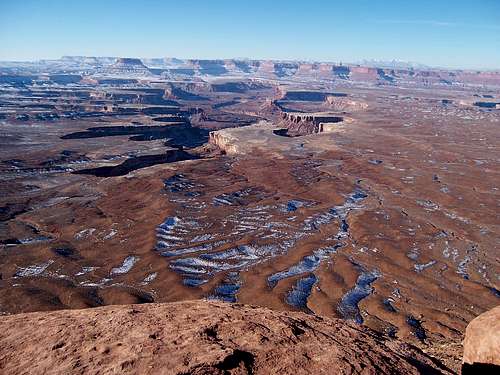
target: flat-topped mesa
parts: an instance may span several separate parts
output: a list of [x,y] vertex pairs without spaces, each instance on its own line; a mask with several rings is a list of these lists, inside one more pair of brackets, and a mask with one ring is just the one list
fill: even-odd
[[106,73],[116,74],[131,73],[143,75],[150,74],[150,71],[147,66],[145,66],[141,60],[137,58],[118,58],[113,64],[103,70]]
[[288,135],[293,136],[313,134],[324,132],[328,132],[332,130],[330,124],[338,123],[343,121],[343,118],[329,113],[309,113],[287,112],[282,112],[282,118],[281,125],[287,129]]
[[331,64],[313,62],[311,63],[300,63],[297,70],[296,75],[298,76],[302,76],[315,75],[313,76],[327,75],[331,73]]

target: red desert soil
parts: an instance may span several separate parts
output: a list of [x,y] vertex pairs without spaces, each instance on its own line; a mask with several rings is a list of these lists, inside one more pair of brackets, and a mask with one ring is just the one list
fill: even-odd
[[176,303],[112,306],[81,310],[70,310],[17,314],[0,318],[0,373],[5,374],[96,374],[118,373],[151,374],[297,374],[304,373],[327,374],[449,374],[448,369],[413,346],[396,339],[391,339],[361,326],[343,320],[324,318],[299,312],[281,312],[247,305],[200,301]]

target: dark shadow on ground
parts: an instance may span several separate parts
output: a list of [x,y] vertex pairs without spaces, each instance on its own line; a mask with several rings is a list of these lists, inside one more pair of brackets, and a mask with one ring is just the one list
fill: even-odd
[[205,129],[201,129],[196,127],[192,127],[189,123],[183,123],[175,122],[175,124],[163,126],[116,126],[96,127],[90,128],[85,131],[72,133],[62,136],[61,139],[74,139],[97,138],[101,137],[131,135],[130,140],[135,141],[147,141],[161,139],[166,139],[166,145],[173,147],[197,147],[207,142],[209,131]]
[[131,158],[116,166],[109,166],[87,169],[79,170],[72,173],[77,174],[93,175],[99,177],[107,177],[122,176],[127,174],[132,171],[143,168],[159,164],[169,163],[186,160],[198,159],[199,157],[182,150],[168,150],[165,154],[161,154],[140,156]]

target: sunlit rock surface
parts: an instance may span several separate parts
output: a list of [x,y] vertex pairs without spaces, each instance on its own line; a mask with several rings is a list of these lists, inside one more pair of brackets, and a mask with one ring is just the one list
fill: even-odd
[[0,317],[0,327],[3,333],[0,339],[0,370],[5,374],[38,374],[42,373],[61,374],[75,373],[88,374],[102,373],[143,374],[323,374],[341,373],[360,374],[372,373],[383,374],[452,374],[444,365],[412,346],[341,320],[324,318],[299,313],[274,311],[264,308],[234,304],[198,301],[166,304],[111,306],[93,309],[24,314]]

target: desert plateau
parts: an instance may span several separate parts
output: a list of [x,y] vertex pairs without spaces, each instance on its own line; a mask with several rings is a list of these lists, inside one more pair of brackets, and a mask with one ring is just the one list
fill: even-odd
[[[7,374],[41,373],[290,374],[453,374],[496,373],[500,364],[498,320],[500,296],[500,69],[437,67],[393,61],[369,60],[350,62],[296,59],[132,57],[129,56],[67,56],[26,61],[0,61],[0,328],[0,372]],[[463,25],[420,21],[417,17],[408,24],[457,29]],[[380,21],[396,28],[397,21]]]

